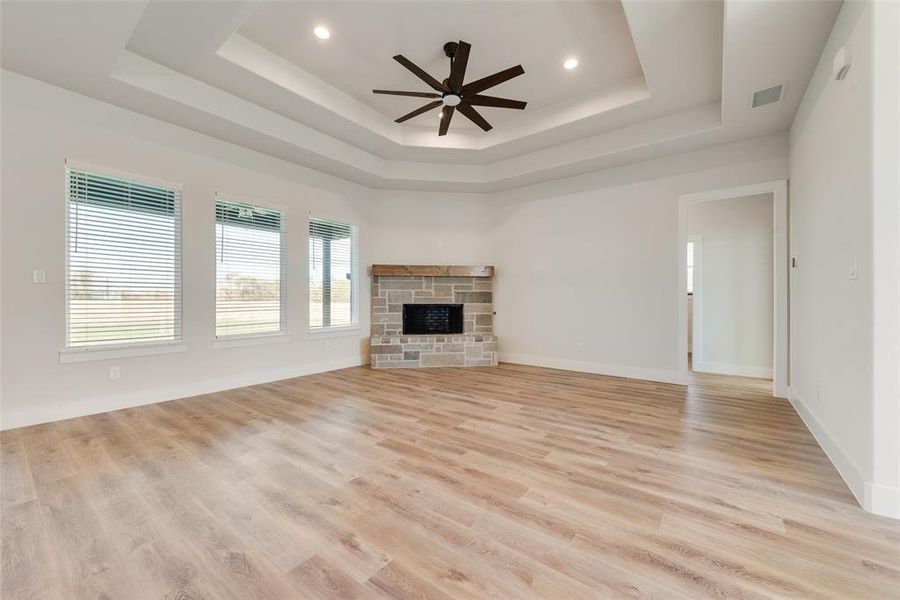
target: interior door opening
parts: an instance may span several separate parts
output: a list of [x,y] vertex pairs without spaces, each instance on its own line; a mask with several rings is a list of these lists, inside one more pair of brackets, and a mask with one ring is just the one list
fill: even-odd
[[774,267],[774,239],[772,194],[756,194],[694,204],[688,208],[688,237],[686,247],[686,279],[688,315],[688,365],[692,371],[771,379],[773,374]]

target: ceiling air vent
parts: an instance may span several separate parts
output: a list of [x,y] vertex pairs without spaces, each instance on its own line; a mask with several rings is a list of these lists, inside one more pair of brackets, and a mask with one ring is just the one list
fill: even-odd
[[755,108],[776,102],[781,99],[784,87],[782,83],[778,85],[757,91],[753,95],[751,108]]

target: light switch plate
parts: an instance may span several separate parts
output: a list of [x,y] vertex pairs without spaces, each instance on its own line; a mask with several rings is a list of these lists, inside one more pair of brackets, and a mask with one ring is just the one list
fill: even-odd
[[852,257],[849,263],[848,274],[848,280],[858,280],[858,261],[857,257]]
[[33,270],[33,283],[38,284],[44,284],[46,281],[46,275],[44,270]]

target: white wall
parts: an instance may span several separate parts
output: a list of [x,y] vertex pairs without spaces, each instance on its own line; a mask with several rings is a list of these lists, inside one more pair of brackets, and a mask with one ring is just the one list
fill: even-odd
[[373,263],[400,264],[492,264],[493,237],[489,209],[490,196],[482,194],[455,194],[440,192],[416,192],[385,190],[372,190],[373,205],[371,226],[379,233],[372,242],[371,253]]
[[495,306],[502,360],[682,383],[680,366],[678,289],[684,273],[679,263],[679,195],[786,178],[788,167],[785,135],[773,135],[614,169],[494,195],[495,255],[498,267]]
[[701,278],[695,279],[694,298],[699,311],[694,316],[700,327],[700,335],[693,348],[693,369],[698,371],[724,373],[756,377],[771,377],[773,360],[773,198],[770,193],[752,196],[690,204],[688,211],[688,231],[691,236],[701,236],[700,266],[694,268]]
[[873,386],[873,490],[869,493],[872,510],[900,518],[900,2],[881,2],[872,8],[873,46],[872,52],[873,144]]
[[[900,517],[900,469],[897,373],[900,355],[897,350],[898,197],[896,136],[900,135],[897,125],[898,20],[896,4],[845,2],[790,130],[791,186],[791,253],[800,263],[791,273],[791,376],[792,402],[865,508]],[[873,145],[877,130],[894,138],[892,155],[877,157],[891,173],[875,203]],[[876,122],[873,59],[877,43],[886,43],[888,51],[878,57],[889,84],[877,120],[885,116],[887,132]],[[837,82],[831,76],[833,55],[845,44],[850,50],[853,64],[845,81]],[[879,405],[886,418],[876,416],[875,387],[885,390]],[[858,263],[858,280],[848,277],[852,262]],[[883,249],[876,263],[872,245],[878,242]],[[881,374],[873,372],[873,365],[887,365]],[[876,346],[875,331],[886,341]],[[883,235],[876,240],[873,235],[876,226]],[[876,461],[885,465],[876,472]],[[886,325],[876,328],[876,320]]]
[[[361,285],[360,331],[348,337],[307,338],[306,225],[308,213],[345,220],[360,225],[360,264],[368,264],[372,233],[369,225],[368,190],[274,159],[8,72],[2,72],[2,290],[2,424],[5,428],[228,388],[364,362],[363,343],[368,336],[368,284]],[[183,184],[183,216],[184,338],[188,352],[60,365],[58,353],[64,346],[64,164],[68,158]],[[214,193],[218,190],[287,207],[287,325],[290,343],[212,350],[214,330]],[[46,269],[47,283],[39,286],[31,283],[33,269]],[[111,365],[121,366],[121,379],[112,382],[107,374]]]

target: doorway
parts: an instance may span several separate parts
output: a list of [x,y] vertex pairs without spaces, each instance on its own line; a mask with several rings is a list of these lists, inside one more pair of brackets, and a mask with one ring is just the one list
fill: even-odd
[[[687,382],[690,363],[695,370],[772,378],[773,396],[786,397],[788,386],[788,302],[787,181],[780,180],[681,196],[679,204],[679,270],[681,274],[678,299],[679,313],[678,361],[683,380]],[[691,209],[703,205],[695,214],[709,213],[706,236],[703,227],[691,227]],[[729,204],[754,214],[756,234],[743,222],[750,218],[739,210],[727,217]],[[731,221],[727,228],[714,226],[724,215]],[[762,241],[758,234],[761,227],[771,235]],[[711,280],[704,284],[704,264]],[[742,321],[753,318],[756,322],[748,324]],[[689,247],[691,260],[688,268]]]
[[771,379],[773,372],[773,217],[772,194],[757,194],[689,205],[688,210],[687,275],[689,315],[689,362],[692,371]]

